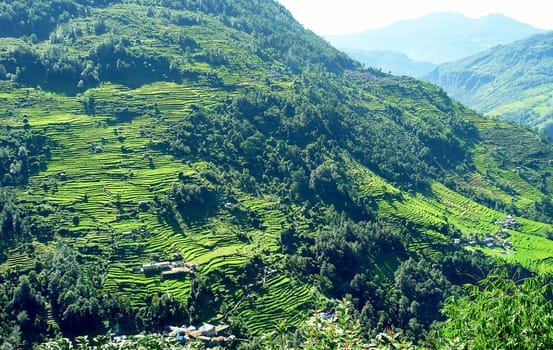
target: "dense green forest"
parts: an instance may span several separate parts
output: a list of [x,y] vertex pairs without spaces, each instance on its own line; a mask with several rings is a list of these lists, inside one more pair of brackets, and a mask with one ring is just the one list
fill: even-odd
[[[430,333],[432,325],[456,314],[443,305],[468,297],[464,284],[475,284],[501,265],[511,275],[523,277],[552,272],[552,147],[532,131],[483,117],[450,99],[442,89],[424,82],[364,68],[298,24],[284,8],[274,1],[144,0],[116,1],[0,1],[0,172],[0,290],[0,340],[2,348],[31,348],[52,338],[113,335],[163,332],[166,326],[213,324],[231,326],[228,331],[239,338],[229,346],[247,349],[284,341],[307,348],[333,327],[331,321],[310,337],[303,333],[313,309],[349,315],[340,326],[357,330],[351,341],[361,345],[386,335],[402,346],[450,337],[454,330]],[[277,324],[281,340],[271,337]]]

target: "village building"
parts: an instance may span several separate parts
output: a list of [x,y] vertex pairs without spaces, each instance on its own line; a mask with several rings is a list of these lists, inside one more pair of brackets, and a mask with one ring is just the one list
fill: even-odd
[[159,273],[161,280],[180,277],[189,274],[193,274],[195,271],[195,264],[191,262],[185,262],[181,260],[177,261],[166,261],[149,263],[134,267],[132,272],[136,273],[153,274]]
[[491,243],[493,245],[495,242],[495,238],[492,237],[488,237],[484,239],[481,242],[482,244],[487,245]]
[[161,272],[160,277],[161,275],[161,280],[163,280],[171,278],[175,278],[193,273],[194,272],[190,268],[185,266],[180,266],[182,267],[174,267],[169,270],[163,271]]
[[195,326],[188,326],[184,325],[180,327],[168,326],[166,330],[169,335],[175,337],[181,344],[185,344],[189,340],[193,338],[196,339],[201,340],[208,344],[222,344],[231,342],[235,339],[235,335],[225,336],[220,335],[230,328],[228,325],[219,325],[217,326],[205,323],[197,329]]
[[162,262],[143,264],[142,267],[142,271],[145,273],[153,273],[160,272],[168,270],[170,270],[172,266],[171,262],[165,261],[166,262]]

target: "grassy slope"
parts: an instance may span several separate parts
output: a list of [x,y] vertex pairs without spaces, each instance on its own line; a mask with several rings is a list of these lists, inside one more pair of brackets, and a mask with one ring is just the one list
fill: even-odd
[[[8,100],[27,99],[37,102],[35,106],[19,110],[31,116],[30,124],[35,128],[45,128],[58,143],[47,170],[32,178],[29,187],[19,192],[20,199],[31,205],[45,202],[52,206],[74,210],[80,219],[79,225],[70,226],[71,234],[64,237],[82,251],[99,252],[112,261],[105,288],[127,291],[137,304],[142,303],[145,295],[155,291],[168,292],[186,299],[189,286],[189,279],[161,281],[158,276],[149,277],[132,273],[132,267],[150,261],[150,255],[156,253],[168,256],[179,251],[186,260],[197,263],[201,272],[207,274],[215,270],[233,273],[256,253],[270,254],[278,270],[277,241],[280,233],[290,225],[289,219],[278,208],[279,197],[251,197],[234,188],[233,195],[239,200],[236,205],[256,213],[263,218],[263,224],[257,229],[235,223],[231,209],[220,207],[218,213],[204,222],[191,223],[181,222],[183,232],[175,233],[172,227],[158,220],[154,211],[140,212],[136,218],[129,217],[127,211],[136,207],[140,200],[152,201],[154,195],[163,195],[177,179],[180,171],[193,178],[210,163],[179,163],[169,156],[157,152],[150,147],[174,118],[181,118],[192,103],[212,98],[217,93],[192,84],[155,83],[133,90],[110,84],[86,92],[94,95],[99,104],[108,103],[116,97],[126,100],[156,102],[164,118],[145,115],[126,122],[107,125],[105,116],[82,115],[74,98],[28,89],[15,89],[4,95]],[[360,199],[371,199],[377,202],[381,216],[413,223],[420,228],[421,236],[415,240],[411,249],[430,249],[437,252],[452,245],[436,228],[448,222],[466,236],[476,233],[493,233],[497,228],[492,222],[506,214],[484,207],[436,182],[429,193],[408,194],[401,191],[362,165],[348,158],[348,174],[353,182]],[[251,329],[260,330],[275,317],[298,319],[298,314],[290,312],[297,306],[314,300],[309,287],[282,277],[273,277],[266,283],[266,294],[256,300],[254,312],[245,302],[237,308]],[[550,272],[552,268],[553,244],[543,236],[550,226],[536,222],[524,221],[520,231],[510,231],[518,253],[506,255],[507,259],[521,262],[532,269]],[[8,270],[15,265],[32,267],[15,251],[1,267]],[[520,201],[531,200],[537,191],[519,178],[521,189]],[[147,233],[130,238],[121,236],[122,232],[144,227]],[[5,121],[9,126],[23,127],[17,116]],[[247,243],[237,239],[237,232],[245,233],[251,240]],[[102,145],[104,152],[96,154],[93,150],[96,145]],[[153,166],[143,157],[146,152],[152,156]],[[67,173],[67,180],[59,180],[59,172]],[[241,298],[243,291],[236,291],[234,298]],[[38,249],[48,251],[49,246],[38,245]],[[490,255],[499,255],[499,250],[490,251]],[[498,177],[506,178],[497,167]],[[45,182],[49,184],[48,190],[42,189]],[[483,158],[482,163],[488,163],[491,159]],[[511,183],[518,183],[515,175]],[[380,267],[385,267],[385,262],[379,262]],[[124,145],[128,152],[120,151]]]

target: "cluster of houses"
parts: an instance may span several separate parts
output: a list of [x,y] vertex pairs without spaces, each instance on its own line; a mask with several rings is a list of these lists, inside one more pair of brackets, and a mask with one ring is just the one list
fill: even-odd
[[461,238],[455,238],[452,243],[456,246],[475,246],[477,245],[490,248],[503,248],[502,253],[506,255],[508,250],[515,251],[512,243],[509,239],[509,234],[507,229],[516,227],[520,224],[511,215],[507,215],[505,219],[494,221],[494,223],[500,227],[497,233],[489,235],[487,237],[480,239],[477,232],[476,234],[467,237],[467,239]]
[[495,221],[495,224],[500,226],[502,229],[511,228],[518,226],[519,224],[516,219],[511,216],[512,215],[507,215],[505,219],[503,220],[499,220]]
[[140,229],[135,229],[128,231],[121,232],[121,235],[120,233],[121,238],[130,238],[135,236],[136,235],[144,236],[147,233],[145,229],[143,228],[138,228]]
[[133,272],[138,273],[143,273],[147,275],[159,274],[162,280],[172,278],[176,278],[184,275],[193,274],[195,270],[195,264],[190,262],[180,261],[170,261],[154,262],[141,265],[134,268]]
[[513,249],[513,247],[512,242],[507,239],[503,239],[503,238],[496,234],[497,235],[491,235],[483,239],[478,242],[480,245],[485,246],[489,248],[495,248],[497,247],[507,249]]
[[[223,335],[231,327],[227,325],[222,325],[214,326],[214,325],[206,323],[199,327],[182,325],[181,327],[167,326],[163,335],[167,337],[174,338],[182,345],[186,344],[190,339],[197,339],[202,341],[209,346],[223,346],[232,342],[237,338],[233,335]],[[112,336],[111,341],[115,344],[124,342],[130,339],[140,339],[145,337],[142,333],[137,335],[124,335]],[[160,335],[162,334],[154,333],[154,335]]]
[[227,325],[222,325],[216,326],[206,323],[199,327],[182,325],[182,327],[168,326],[166,330],[169,336],[174,337],[183,345],[191,339],[199,339],[210,345],[222,345],[230,343],[235,339],[234,335],[227,336],[221,335],[230,327]]

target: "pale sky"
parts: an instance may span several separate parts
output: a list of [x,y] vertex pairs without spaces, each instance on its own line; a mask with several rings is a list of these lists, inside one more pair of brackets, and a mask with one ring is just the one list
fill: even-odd
[[307,28],[320,35],[353,33],[382,27],[404,19],[412,19],[434,12],[451,11],[460,12],[471,18],[477,18],[492,13],[500,13],[521,22],[543,29],[553,30],[553,19],[552,2],[548,0],[377,0],[277,0],[290,11],[295,18]]

